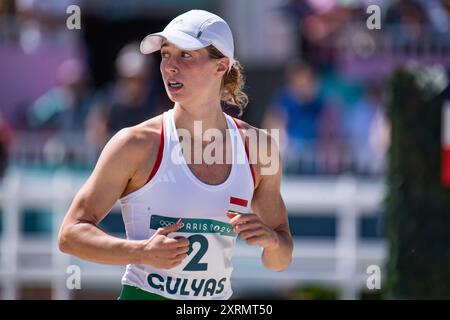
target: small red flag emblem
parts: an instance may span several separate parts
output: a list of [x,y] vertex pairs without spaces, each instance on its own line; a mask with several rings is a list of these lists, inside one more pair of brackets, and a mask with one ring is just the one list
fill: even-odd
[[232,204],[240,206],[247,207],[248,201],[244,199],[236,197],[230,197],[230,204]]

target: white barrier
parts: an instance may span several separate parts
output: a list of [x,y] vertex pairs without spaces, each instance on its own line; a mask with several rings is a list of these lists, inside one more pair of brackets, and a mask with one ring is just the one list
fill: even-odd
[[[338,289],[342,299],[356,299],[358,291],[365,288],[367,276],[366,270],[369,265],[378,265],[383,269],[386,253],[386,247],[383,240],[361,241],[358,237],[358,217],[375,213],[381,206],[385,185],[381,182],[364,182],[349,176],[324,179],[319,178],[285,177],[282,186],[282,193],[290,216],[303,214],[326,215],[334,214],[337,222],[336,238],[332,240],[296,240],[292,265],[281,273],[265,270],[260,261],[260,249],[238,242],[233,261],[235,269],[232,282],[236,292],[240,289],[271,286],[276,289],[292,288],[301,284],[320,282]],[[61,222],[75,194],[87,177],[68,171],[62,171],[55,174],[29,173],[19,170],[11,169],[7,174],[0,188],[0,207],[2,214],[2,233],[0,245],[0,286],[2,290],[3,299],[15,299],[19,297],[19,289],[21,285],[38,283],[51,284],[53,299],[71,299],[73,292],[66,287],[67,267],[73,264],[80,266],[82,279],[82,286],[118,288],[124,267],[106,266],[85,262],[59,252],[56,239]],[[52,212],[52,233],[50,238],[35,238],[25,237],[20,231],[20,211],[25,208],[46,208]]]

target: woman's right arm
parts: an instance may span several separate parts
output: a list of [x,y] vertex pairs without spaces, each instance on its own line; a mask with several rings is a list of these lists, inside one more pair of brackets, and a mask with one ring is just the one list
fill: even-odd
[[159,268],[170,268],[180,264],[185,257],[190,242],[185,238],[172,239],[166,236],[171,232],[177,231],[179,226],[175,225],[160,229],[148,240],[128,240],[115,237],[106,233],[98,227],[98,223],[107,215],[116,202],[120,198],[136,171],[142,148],[142,138],[131,129],[122,129],[106,145],[91,175],[75,197],[65,217],[60,230],[58,240],[60,250],[83,259],[98,263],[122,265],[127,264],[149,264]]

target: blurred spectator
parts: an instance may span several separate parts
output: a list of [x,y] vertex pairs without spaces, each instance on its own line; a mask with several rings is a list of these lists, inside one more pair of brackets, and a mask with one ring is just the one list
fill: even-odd
[[358,101],[350,113],[347,122],[349,138],[354,166],[354,170],[359,174],[372,175],[383,173],[385,162],[385,157],[389,141],[389,131],[387,122],[381,102],[382,90],[381,85],[377,84],[368,84],[367,93]]
[[324,67],[329,66],[334,63],[336,51],[335,42],[337,36],[353,17],[351,16],[356,16],[355,9],[356,3],[351,1],[341,2],[332,0],[328,1],[316,0],[289,0],[283,2],[282,6],[288,17],[292,18],[294,25],[298,32],[298,37],[297,39],[299,50],[302,54],[302,57],[310,63],[317,67]]
[[[111,135],[123,128],[133,126],[153,117],[171,107],[171,104],[166,95],[162,93],[163,89],[158,78],[159,71],[152,56],[145,56],[141,54],[137,43],[132,43],[127,45],[120,51],[116,60],[116,65],[117,79],[113,83],[106,86],[99,95],[99,102],[89,115],[88,124],[88,131],[89,141],[95,153],[98,153]],[[93,158],[97,157],[93,154]]]
[[360,85],[355,83],[336,70],[332,69],[327,69],[321,71],[321,95],[325,103],[325,108],[319,122],[319,138],[315,152],[317,171],[326,174],[338,174],[350,169],[353,160],[350,148],[348,142],[345,138],[345,121],[348,116],[350,107],[358,101],[364,92],[364,88]]
[[77,59],[71,59],[66,61],[59,67],[57,77],[59,85],[46,93],[35,101],[29,110],[28,119],[30,127],[37,130],[42,133],[50,133],[50,139],[45,142],[44,151],[50,153],[49,156],[53,157],[55,152],[62,154],[60,160],[79,161],[84,158],[83,151],[84,132],[86,125],[86,120],[89,110],[93,104],[93,96],[90,86],[90,80],[87,69],[83,62]]
[[427,12],[429,20],[435,30],[442,35],[447,35],[447,40],[450,32],[450,0],[429,0],[424,2],[424,6]]
[[338,101],[331,103],[328,101],[318,122],[318,128],[319,134],[314,151],[314,158],[315,172],[322,174],[337,174],[341,173],[348,168],[348,164],[351,160],[348,159],[347,147],[344,139],[343,138],[343,128],[342,124],[343,120],[343,106]]
[[14,32],[14,20],[13,16],[15,13],[16,8],[15,7],[15,0],[2,0],[0,3],[0,44],[6,43],[12,40]]
[[36,100],[29,110],[29,123],[32,128],[55,129],[64,133],[83,132],[85,128],[85,121],[92,101],[92,94],[89,87],[89,77],[84,64],[80,60],[72,59],[63,63],[58,70],[58,77],[59,85],[52,89]]
[[286,172],[297,172],[310,173],[314,171],[314,165],[313,161],[315,144],[319,136],[319,121],[324,109],[324,102],[320,94],[320,83],[315,69],[310,65],[301,61],[293,61],[287,65],[287,84],[276,93],[269,108],[264,121],[264,126],[268,128],[277,128],[281,130],[280,134],[281,142],[281,150],[284,155],[285,167]]
[[67,32],[66,21],[67,17],[66,10],[70,5],[80,5],[84,0],[61,0],[57,1],[47,0],[16,0],[15,3],[16,14],[14,23],[16,24],[17,28],[16,40],[24,52],[30,54],[36,51],[40,48],[57,45],[70,45],[77,40],[78,36],[76,32]]
[[407,48],[410,46],[426,40],[427,32],[427,26],[430,25],[427,14],[421,2],[414,0],[400,0],[392,3],[387,12],[386,17],[386,23],[393,25],[393,32],[388,33],[394,43],[402,48]]

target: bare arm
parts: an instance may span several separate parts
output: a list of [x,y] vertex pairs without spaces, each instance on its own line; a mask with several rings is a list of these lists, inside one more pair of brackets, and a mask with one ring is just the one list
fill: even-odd
[[[266,268],[277,271],[281,271],[287,268],[290,264],[292,259],[293,245],[292,237],[290,232],[286,210],[280,191],[282,171],[277,143],[268,135],[263,134],[261,139],[268,138],[268,148],[274,156],[271,162],[263,167],[259,161],[257,168],[258,176],[256,189],[252,201],[252,206],[253,214],[249,214],[229,215],[232,225],[236,228],[235,231],[239,233],[242,239],[251,245],[258,245],[263,248],[262,261]],[[264,170],[264,167],[271,167],[271,170]]]
[[256,189],[252,203],[253,210],[260,218],[264,223],[274,231],[274,235],[276,239],[273,246],[264,247],[262,255],[262,261],[265,267],[272,270],[281,271],[285,269],[290,265],[292,258],[293,246],[293,242],[289,227],[286,209],[285,205],[280,193],[281,175],[281,163],[280,167],[275,175],[267,175],[262,177],[257,189]]
[[128,240],[114,237],[106,233],[96,225],[107,215],[116,202],[123,194],[129,182],[133,177],[141,160],[139,156],[140,140],[130,129],[125,129],[118,132],[108,143],[100,156],[94,171],[75,197],[69,209],[61,227],[58,239],[60,250],[86,260],[98,263],[113,264],[147,263],[160,267],[171,267],[176,257],[181,260],[187,241],[171,239],[165,236],[169,233],[177,230],[177,225],[165,230],[161,229],[150,239],[141,241],[135,240]]

